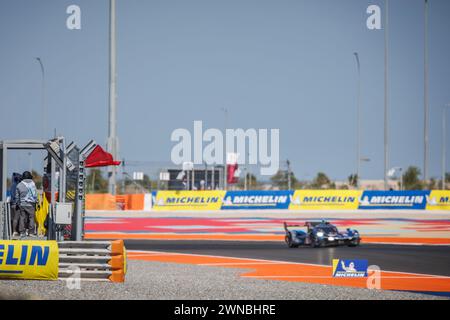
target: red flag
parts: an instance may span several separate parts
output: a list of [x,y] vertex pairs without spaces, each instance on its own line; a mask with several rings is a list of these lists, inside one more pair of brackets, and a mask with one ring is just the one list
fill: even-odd
[[100,167],[114,165],[120,165],[121,161],[115,161],[110,153],[106,152],[100,145],[97,145],[91,153],[90,153],[85,162],[85,167]]
[[238,175],[235,174],[238,172],[238,165],[237,163],[235,164],[231,164],[227,165],[227,183],[230,184],[234,184],[238,183],[239,180]]

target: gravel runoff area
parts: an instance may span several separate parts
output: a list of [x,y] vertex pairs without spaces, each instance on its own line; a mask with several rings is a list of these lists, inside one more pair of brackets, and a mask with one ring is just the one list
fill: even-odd
[[126,283],[118,283],[81,281],[81,289],[68,289],[65,281],[34,281],[0,280],[0,299],[72,299],[152,299],[177,300],[190,299],[196,300],[200,299],[211,300],[253,299],[264,300],[278,299],[282,300],[291,299],[297,300],[308,299],[375,299],[379,300],[390,299],[445,299],[441,297],[404,292],[384,291],[303,283],[253,279],[243,278],[239,276],[244,270],[217,267],[130,260]]

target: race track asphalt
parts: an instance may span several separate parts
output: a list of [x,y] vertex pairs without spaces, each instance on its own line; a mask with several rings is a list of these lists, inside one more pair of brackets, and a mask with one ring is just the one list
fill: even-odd
[[382,270],[436,275],[445,276],[450,276],[450,246],[424,246],[402,245],[368,244],[362,244],[358,247],[333,247],[317,248],[303,247],[292,249],[288,248],[283,242],[218,241],[188,240],[125,240],[125,246],[129,250],[171,252],[188,254],[211,255],[230,257],[258,259],[326,265],[332,265],[332,259],[367,259],[369,264],[379,266]]

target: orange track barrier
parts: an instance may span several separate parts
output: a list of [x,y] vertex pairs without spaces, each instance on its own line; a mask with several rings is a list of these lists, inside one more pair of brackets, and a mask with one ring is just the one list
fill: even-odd
[[144,194],[129,194],[128,197],[128,210],[143,210],[144,208]]
[[86,200],[85,202],[86,210],[116,210],[116,200],[114,196],[110,194],[86,194]]
[[116,203],[117,208],[124,210],[129,210],[128,197],[128,195],[116,195],[115,197]]
[[117,210],[118,208],[124,210],[144,210],[144,194],[134,194],[118,195],[114,196],[110,194],[86,194],[86,210]]

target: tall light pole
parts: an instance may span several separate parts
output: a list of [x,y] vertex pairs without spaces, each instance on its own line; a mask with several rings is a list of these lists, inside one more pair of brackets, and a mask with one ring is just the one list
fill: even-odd
[[361,123],[361,102],[360,104],[361,96],[361,82],[360,63],[359,56],[358,52],[356,52],[354,53],[357,65],[358,77],[357,99],[357,146],[356,150],[357,164],[356,172],[357,178],[356,182],[357,181],[356,185],[357,189],[359,187],[360,173],[360,160],[361,156],[360,151],[360,143],[361,137],[360,139]]
[[428,179],[428,172],[429,150],[429,119],[428,86],[428,0],[425,0],[424,5],[424,171],[424,180],[427,181]]
[[45,94],[45,71],[43,63],[40,57],[36,57],[35,59],[37,60],[40,65],[42,79],[41,90],[41,97],[42,117],[42,138],[45,139],[46,137],[47,117],[46,103]]
[[204,189],[207,190],[208,184],[208,169],[207,162],[205,162],[205,168],[204,183],[205,183],[204,185]]
[[288,190],[291,190],[292,186],[291,179],[292,176],[291,171],[290,161],[288,160],[286,161],[287,167],[287,172],[288,176],[287,178],[288,186]]
[[[116,11],[116,5],[115,0],[110,0],[110,19],[109,50],[110,48],[109,57],[110,62],[109,75],[109,118],[108,135],[107,150],[113,155],[113,159],[117,159],[118,151],[118,145],[116,129],[117,128],[116,111],[116,25],[115,21]],[[116,166],[109,166],[108,189],[110,194],[115,195],[116,193]]]
[[30,152],[28,152],[29,160],[29,172],[32,172],[32,166],[33,168],[32,163],[32,153]]
[[246,192],[247,188],[247,183],[248,173],[247,166],[245,166],[244,169],[245,174],[244,179],[244,189]]
[[224,166],[224,190],[227,190],[227,186],[228,182],[227,183],[228,178],[227,165],[227,157],[226,138],[226,132],[228,123],[228,109],[226,108],[221,108],[221,109],[224,113],[224,129],[223,136],[224,134],[223,141],[224,159],[225,159]]
[[446,161],[446,115],[446,108],[450,108],[450,104],[445,104],[447,105],[443,106],[442,113],[442,190],[446,189]]
[[388,121],[389,120],[388,113],[389,109],[388,108],[388,48],[388,44],[389,40],[388,36],[389,20],[389,0],[385,0],[385,24],[384,28],[385,30],[384,37],[385,47],[384,58],[385,62],[384,73],[384,118],[384,187],[386,191],[388,188],[388,176],[387,172],[389,167],[389,157],[388,150],[389,152]]

